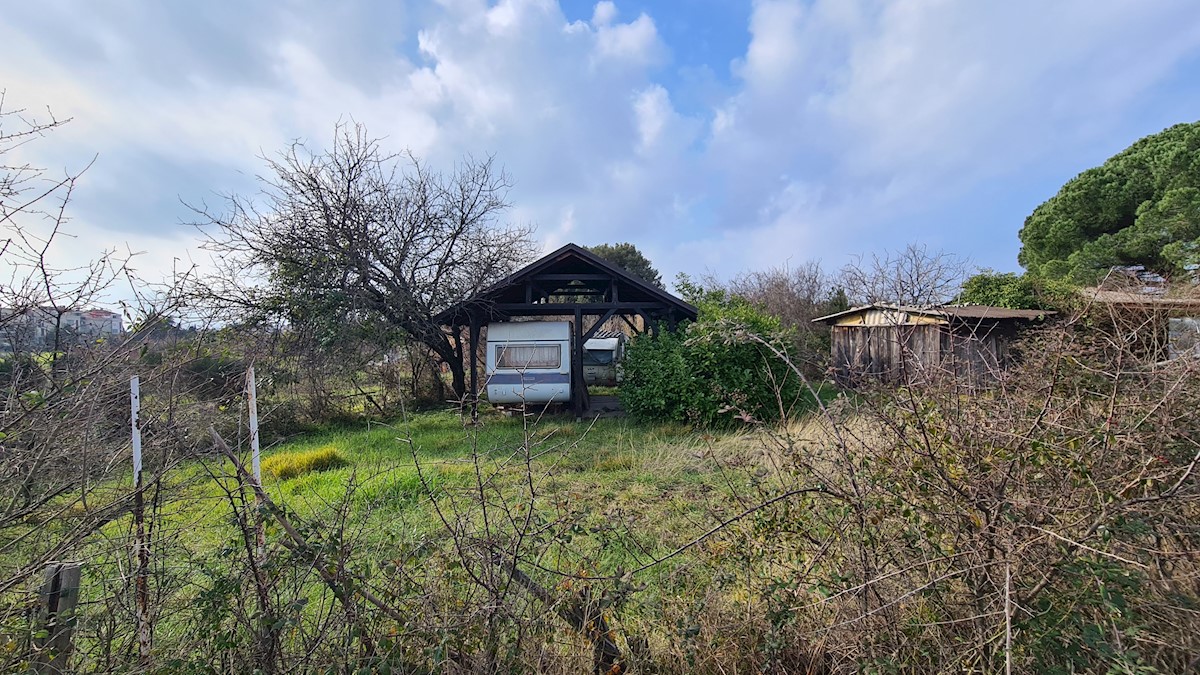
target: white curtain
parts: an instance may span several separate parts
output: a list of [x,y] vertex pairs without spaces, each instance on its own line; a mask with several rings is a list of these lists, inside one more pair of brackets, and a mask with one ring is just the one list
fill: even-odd
[[497,349],[496,363],[498,368],[509,369],[535,369],[558,368],[561,360],[561,345],[540,346],[526,345],[499,345]]

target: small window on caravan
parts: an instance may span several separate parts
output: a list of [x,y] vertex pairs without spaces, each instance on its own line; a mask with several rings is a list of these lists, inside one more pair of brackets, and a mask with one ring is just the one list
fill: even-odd
[[584,365],[609,365],[613,363],[615,355],[615,350],[609,349],[586,349],[583,356],[583,361]]
[[554,369],[559,368],[561,361],[561,346],[557,345],[496,345],[496,367],[502,369]]

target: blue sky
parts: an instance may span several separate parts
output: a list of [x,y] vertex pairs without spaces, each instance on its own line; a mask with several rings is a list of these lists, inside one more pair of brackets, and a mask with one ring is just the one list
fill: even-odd
[[1023,218],[1069,179],[1149,133],[1200,118],[1200,4],[1190,0],[1018,0],[986,3],[946,0],[616,0],[457,0],[336,3],[287,0],[255,3],[7,2],[0,28],[0,80],[8,105],[74,118],[66,128],[19,149],[17,159],[56,170],[78,168],[96,156],[71,208],[71,238],[58,251],[64,262],[79,262],[107,247],[145,252],[136,265],[149,277],[206,258],[196,247],[187,206],[228,191],[252,193],[262,160],[296,137],[322,146],[339,118],[360,120],[392,150],[410,149],[435,166],[447,167],[465,154],[495,154],[515,180],[509,219],[535,225],[544,247],[633,241],[671,278],[677,271],[721,274],[816,259],[834,270],[860,254],[918,242],[967,257],[976,265],[1014,271]]

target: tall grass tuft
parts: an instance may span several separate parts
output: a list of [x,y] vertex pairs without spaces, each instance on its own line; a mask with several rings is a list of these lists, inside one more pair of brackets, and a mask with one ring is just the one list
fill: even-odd
[[268,457],[262,461],[262,470],[282,480],[288,480],[311,472],[332,469],[346,464],[346,460],[340,455],[336,447],[328,445],[316,449],[278,454]]

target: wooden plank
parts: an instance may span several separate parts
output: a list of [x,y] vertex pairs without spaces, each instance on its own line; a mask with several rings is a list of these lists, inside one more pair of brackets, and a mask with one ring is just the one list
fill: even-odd
[[256,481],[261,486],[260,442],[259,437],[257,400],[256,393],[256,380],[254,368],[252,364],[248,369],[246,374],[247,382],[247,397],[249,420],[250,443],[252,456],[252,470]]
[[508,313],[515,315],[536,315],[555,314],[572,315],[577,308],[588,315],[602,314],[611,309],[633,313],[645,312],[665,314],[669,308],[666,304],[637,302],[601,302],[597,303],[542,303],[530,305],[522,303],[497,303],[491,306],[494,311]]
[[533,275],[528,278],[538,281],[601,281],[611,282],[615,281],[612,275],[596,273],[581,273],[577,274],[567,273],[547,273]]
[[574,313],[574,321],[572,326],[573,334],[571,362],[572,400],[574,413],[577,420],[581,420],[587,405],[587,389],[583,374],[582,355],[583,349],[582,310],[576,309]]
[[611,309],[606,313],[596,322],[592,326],[583,337],[583,342],[585,342],[593,337],[600,330],[604,323],[610,319],[615,315],[616,311],[615,309]]
[[[252,364],[247,371],[247,383],[246,387],[249,421],[250,442],[252,457],[252,470],[254,478],[258,486],[262,487],[261,472],[260,441],[255,371]],[[259,562],[263,559],[265,552],[265,533],[262,515],[256,515],[255,526],[256,555]],[[261,508],[261,504],[256,498],[256,504]]]
[[35,671],[39,673],[69,673],[69,661],[72,649],[72,636],[76,622],[75,611],[78,603],[81,574],[81,565],[77,562],[50,562],[45,569],[44,580],[39,597],[39,625],[45,636],[34,639],[38,652],[35,662]]
[[133,515],[134,519],[134,558],[136,562],[135,575],[135,604],[137,623],[137,637],[140,662],[144,666],[149,666],[151,657],[152,637],[152,628],[150,624],[149,591],[149,545],[144,517],[144,485],[142,477],[142,442],[140,412],[140,385],[138,376],[133,376],[130,381],[131,399],[131,417],[134,475]]

